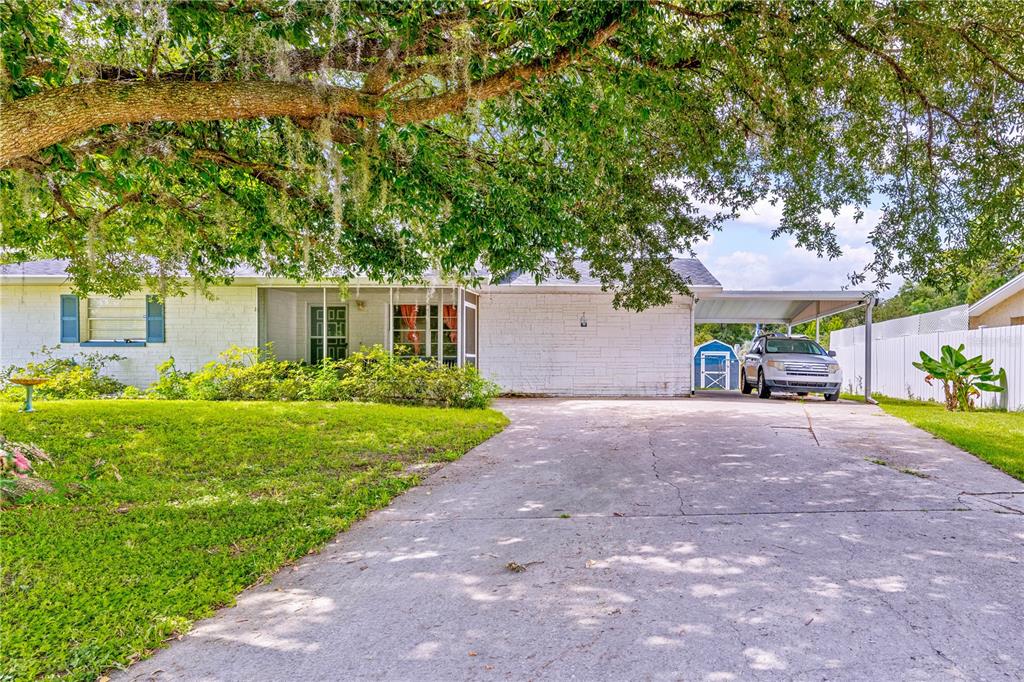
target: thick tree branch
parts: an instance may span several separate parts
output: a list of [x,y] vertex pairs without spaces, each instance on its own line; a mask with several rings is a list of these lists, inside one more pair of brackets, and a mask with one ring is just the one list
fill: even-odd
[[103,125],[164,121],[202,121],[284,116],[302,118],[335,115],[379,119],[385,116],[385,110],[374,106],[372,99],[350,89],[341,87],[322,88],[311,84],[295,84],[272,82],[234,82],[212,83],[190,82],[97,83],[76,85],[43,92],[5,105],[0,110],[0,168],[13,160]]
[[492,99],[522,88],[533,79],[549,76],[576,62],[587,52],[605,43],[621,26],[616,19],[600,29],[582,48],[566,48],[550,58],[515,66],[470,84],[465,88],[430,97],[401,101],[390,107],[382,99],[344,87],[315,85],[307,83],[251,82],[183,82],[93,83],[68,86],[44,92],[7,104],[0,109],[0,169],[16,159],[100,126],[157,121],[193,121],[232,120],[282,116],[299,119],[334,116],[382,120],[390,116],[399,124],[422,122],[463,110],[470,101]]

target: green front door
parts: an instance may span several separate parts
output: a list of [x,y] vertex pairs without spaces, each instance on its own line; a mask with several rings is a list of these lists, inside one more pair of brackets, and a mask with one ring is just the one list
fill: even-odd
[[[342,306],[327,306],[327,327],[326,331],[327,357],[337,360],[345,358],[347,354],[347,327],[346,308]],[[317,365],[323,357],[324,339],[324,310],[322,306],[313,306],[311,310],[310,323],[310,362]]]

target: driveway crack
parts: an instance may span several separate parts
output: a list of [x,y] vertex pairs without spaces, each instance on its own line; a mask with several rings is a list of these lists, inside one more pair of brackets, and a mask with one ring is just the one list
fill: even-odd
[[678,503],[679,515],[686,516],[684,509],[684,500],[682,490],[675,482],[668,478],[662,478],[658,468],[659,458],[653,440],[653,430],[647,425],[648,443],[652,458],[652,469],[656,479],[660,482],[671,487],[675,490]]
[[912,622],[910,618],[893,604],[889,600],[884,594],[879,595],[879,601],[907,626],[911,632],[917,636],[927,644],[932,650],[936,656],[948,664],[952,669],[955,674],[964,679],[976,679],[965,673],[956,662],[938,648],[935,645],[923,627],[919,626]]
[[804,412],[807,420],[808,425],[807,429],[811,434],[817,446],[821,447],[819,440],[814,430],[811,415],[805,406],[801,406]]

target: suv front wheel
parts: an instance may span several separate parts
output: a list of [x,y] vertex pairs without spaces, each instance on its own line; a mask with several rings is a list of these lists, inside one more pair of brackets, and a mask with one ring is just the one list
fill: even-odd
[[771,390],[765,380],[763,371],[759,371],[758,375],[757,388],[758,397],[762,399],[769,399],[771,396]]
[[740,389],[742,394],[746,395],[750,394],[753,390],[753,386],[747,382],[745,369],[741,368],[740,374],[740,378],[741,384]]

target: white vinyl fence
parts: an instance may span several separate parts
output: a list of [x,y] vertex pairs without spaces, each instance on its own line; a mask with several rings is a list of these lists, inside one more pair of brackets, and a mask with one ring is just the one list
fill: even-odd
[[[937,358],[943,345],[956,347],[964,343],[967,357],[982,355],[985,360],[994,359],[993,368],[1006,368],[1008,388],[1005,398],[999,394],[982,392],[983,405],[994,407],[1004,405],[1010,410],[1024,410],[1024,326],[1007,326],[958,331],[946,331],[887,338],[875,338],[872,347],[872,391],[891,397],[944,401],[941,383],[930,386],[924,381],[925,373],[913,367],[911,363],[920,360],[920,350]],[[843,345],[838,345],[835,333],[831,335],[831,350],[836,351],[844,376],[844,390],[854,393],[863,392],[865,372],[864,334],[861,326],[859,334],[839,338]]]

